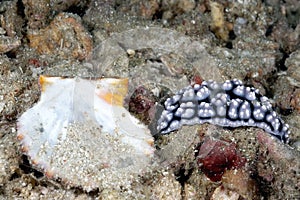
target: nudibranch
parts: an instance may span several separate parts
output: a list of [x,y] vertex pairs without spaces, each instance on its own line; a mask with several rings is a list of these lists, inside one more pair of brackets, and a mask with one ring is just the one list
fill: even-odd
[[41,88],[41,96],[39,102],[20,116],[17,123],[17,137],[21,144],[22,150],[28,157],[32,164],[39,169],[42,169],[48,177],[59,178],[73,186],[79,186],[89,191],[104,185],[119,183],[121,178],[126,183],[126,177],[132,178],[133,174],[137,174],[147,167],[153,158],[154,150],[153,145],[154,141],[149,129],[130,114],[123,106],[123,101],[128,89],[128,79],[109,78],[87,79],[77,77],[73,78],[55,77],[40,76],[39,80]]
[[206,123],[206,122],[225,127],[253,126],[261,128],[274,136],[283,142],[287,142],[289,134],[289,127],[278,115],[273,109],[271,104],[268,98],[260,94],[259,90],[255,88],[243,85],[241,80],[234,79],[232,80],[228,80],[223,83],[219,83],[211,80],[202,82],[202,84],[195,84],[182,89],[172,97],[167,99],[164,104],[165,109],[162,113],[160,118],[158,121],[157,130],[162,134],[166,134],[178,129],[183,125],[190,125]]

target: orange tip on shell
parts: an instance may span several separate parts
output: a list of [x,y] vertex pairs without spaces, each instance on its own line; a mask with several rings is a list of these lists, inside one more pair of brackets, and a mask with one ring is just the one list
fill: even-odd
[[24,139],[24,135],[22,134],[18,134],[17,136],[17,140],[22,141]]
[[22,152],[24,153],[28,152],[28,147],[26,146],[22,146],[21,149]]
[[48,171],[45,171],[45,176],[49,178],[53,178],[54,174],[54,172],[50,170],[46,170]]

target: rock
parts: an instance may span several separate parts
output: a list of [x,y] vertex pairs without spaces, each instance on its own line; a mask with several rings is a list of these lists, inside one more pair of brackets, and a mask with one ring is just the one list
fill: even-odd
[[51,14],[50,4],[49,1],[41,0],[22,0],[25,10],[24,8],[24,12],[27,20],[28,20],[27,24],[29,29],[35,29],[37,30],[41,28],[45,28],[48,22],[50,14]]
[[17,38],[13,38],[1,35],[0,38],[0,53],[5,53],[10,51],[20,46],[21,44],[21,43],[20,39]]
[[16,152],[16,147],[14,144],[13,134],[11,133],[12,134],[8,134],[1,138],[0,147],[0,185],[1,187],[7,183],[12,175],[18,168],[18,156]]
[[256,184],[254,180],[250,178],[249,172],[248,172],[244,170],[238,169],[236,170],[228,170],[223,174],[222,179],[222,185],[229,190],[234,191],[244,198],[244,199],[251,200],[258,199],[257,193],[258,191]]
[[68,58],[83,60],[87,58],[91,55],[92,51],[92,42],[91,37],[85,30],[81,23],[81,21],[78,16],[74,15],[75,14],[59,13],[53,20],[50,25],[45,28],[38,31],[29,31],[27,36],[30,42],[29,45],[37,50],[39,54],[58,55],[63,58],[67,59]]
[[240,196],[239,194],[233,191],[231,191],[221,186],[217,187],[219,188],[216,188],[213,194],[210,199],[211,200],[238,200]]
[[206,174],[209,179],[216,182],[221,180],[223,175],[227,170],[240,168],[244,166],[247,160],[237,151],[236,144],[208,137],[204,141],[200,147],[198,151],[197,160],[198,165],[202,172]]
[[174,175],[173,174],[169,174],[167,173],[166,175],[162,177],[158,180],[154,182],[154,186],[152,191],[151,199],[159,199],[170,200],[181,199],[181,186],[179,182],[177,181],[176,180]]

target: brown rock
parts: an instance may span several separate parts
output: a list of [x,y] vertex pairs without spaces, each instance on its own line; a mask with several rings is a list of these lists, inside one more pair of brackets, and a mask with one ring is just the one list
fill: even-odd
[[[0,24],[1,30],[2,28],[1,34],[5,34],[4,35],[12,38],[16,38],[16,37],[20,38],[23,36],[22,33],[23,28],[25,21],[21,16],[17,14],[18,9],[18,5],[17,1],[8,1],[5,4],[2,0],[0,4],[1,15],[0,16]],[[3,4],[1,4],[2,2],[3,2]]]
[[257,187],[255,181],[249,177],[249,174],[244,170],[238,169],[236,170],[228,170],[223,174],[222,181],[224,187],[236,192],[240,195],[245,199],[253,200],[258,198],[256,194],[257,194]]
[[161,199],[170,200],[177,199],[181,199],[181,187],[179,182],[178,182],[173,174],[170,174],[166,173],[165,176],[161,177],[162,178],[156,181],[152,190],[152,192],[151,199]]
[[141,3],[140,4],[140,12],[141,16],[146,17],[144,18],[148,19],[152,18],[155,13],[159,8],[158,2],[154,0],[150,0],[152,1],[144,1]]
[[211,12],[212,21],[211,28],[213,32],[214,32],[216,36],[224,41],[228,41],[229,37],[229,30],[226,24],[224,17],[224,11],[223,13],[224,8],[223,5],[216,2],[210,2]]
[[39,32],[30,32],[27,36],[30,41],[29,46],[37,49],[38,53],[43,54],[58,55],[64,58],[68,58],[72,57],[76,59],[82,60],[89,57],[92,51],[92,41],[90,35],[86,31],[82,25],[81,22],[77,16],[65,13],[61,13],[56,16],[49,26],[44,29],[39,30]]
[[10,51],[20,46],[21,44],[21,43],[20,39],[16,38],[14,38],[6,36],[0,35],[0,53],[5,53]]
[[[258,173],[264,180],[269,181],[269,186],[268,199],[299,199],[300,194],[299,190],[300,184],[300,152],[294,148],[293,148],[274,139],[271,135],[261,131],[257,133],[257,140],[260,145],[258,153],[258,157],[257,166]],[[266,190],[266,187],[259,190]]]
[[31,29],[35,29],[44,28],[46,25],[48,21],[48,19],[50,15],[51,10],[50,9],[50,1],[46,0],[24,0],[22,1],[25,8],[24,10],[26,18],[28,21],[28,27]]
[[228,189],[223,187],[224,186],[220,186],[216,188],[213,194],[210,199],[211,200],[238,200],[240,195],[237,193],[233,191],[229,190]]
[[246,160],[238,151],[235,143],[230,143],[225,141],[212,138],[208,137],[203,143],[199,149],[199,153],[197,157],[197,161],[200,168],[205,175],[211,180],[216,182],[221,180],[222,176],[226,170],[240,168],[244,166],[246,162]]
[[297,110],[299,114],[300,112],[300,89],[297,88],[297,90],[296,88],[293,94],[293,98],[291,100],[291,106]]

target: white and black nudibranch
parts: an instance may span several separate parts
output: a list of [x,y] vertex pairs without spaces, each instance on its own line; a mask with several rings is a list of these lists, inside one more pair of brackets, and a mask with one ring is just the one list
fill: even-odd
[[201,85],[197,84],[182,89],[172,97],[167,99],[164,104],[165,109],[162,113],[158,123],[157,129],[162,135],[178,129],[183,125],[190,125],[206,123],[206,122],[226,127],[255,126],[263,129],[279,139],[283,142],[288,142],[289,127],[278,115],[272,108],[272,106],[267,97],[263,96],[259,93],[259,90],[252,87],[244,86],[240,80],[234,79],[232,80],[228,80],[223,83],[218,83],[214,81],[204,81]]

